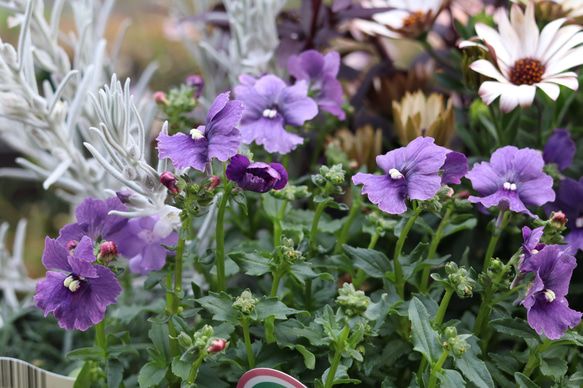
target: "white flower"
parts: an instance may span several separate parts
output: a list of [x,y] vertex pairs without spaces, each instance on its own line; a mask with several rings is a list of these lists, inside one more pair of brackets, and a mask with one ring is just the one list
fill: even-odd
[[371,17],[377,22],[388,27],[389,29],[407,37],[416,37],[425,32],[430,30],[436,18],[441,11],[449,2],[449,0],[385,0],[386,7],[394,7],[395,9],[375,14]]
[[[487,106],[500,96],[500,108],[502,112],[510,112],[518,105],[525,109],[533,103],[537,87],[546,93],[551,99],[556,100],[560,92],[560,84],[577,91],[578,85],[576,73],[565,71],[571,68],[583,64],[583,47],[575,47],[583,42],[583,34],[580,26],[570,25],[561,28],[566,19],[558,19],[548,24],[539,33],[534,14],[534,4],[530,2],[524,13],[516,3],[511,6],[510,21],[505,11],[501,16],[499,22],[499,32],[488,26],[478,23],[475,28],[479,37],[489,49],[495,63],[482,59],[471,64],[470,69],[496,80],[483,82],[478,93]],[[461,42],[460,48],[472,44],[468,42]]]

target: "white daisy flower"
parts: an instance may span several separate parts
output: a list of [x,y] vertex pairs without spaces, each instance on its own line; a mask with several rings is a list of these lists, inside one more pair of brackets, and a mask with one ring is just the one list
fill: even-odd
[[[493,62],[483,59],[474,62],[470,65],[470,69],[496,80],[483,82],[479,90],[479,94],[485,104],[489,105],[499,96],[501,112],[510,112],[518,105],[525,109],[533,103],[537,87],[546,93],[551,99],[556,100],[560,92],[560,84],[574,90],[578,88],[577,74],[568,70],[583,63],[583,46],[576,47],[583,42],[583,34],[580,26],[572,25],[562,27],[566,19],[558,19],[548,24],[539,33],[534,14],[534,6],[531,1],[523,14],[519,5],[513,3],[509,20],[505,10],[499,20],[499,31],[479,23],[475,26],[478,36],[487,47],[493,58]],[[461,43],[460,47],[475,44],[467,41]]]
[[[534,0],[535,6],[535,12],[537,16],[541,16],[547,20],[551,20],[560,17],[565,17],[579,19],[583,16],[583,1],[579,0]],[[526,6],[530,3],[531,0],[512,0],[515,2],[520,3]]]
[[416,37],[425,32],[430,30],[436,18],[441,11],[449,2],[449,0],[385,0],[385,7],[394,7],[395,9],[375,14],[372,18],[377,22],[385,26],[389,29],[400,34],[405,37]]

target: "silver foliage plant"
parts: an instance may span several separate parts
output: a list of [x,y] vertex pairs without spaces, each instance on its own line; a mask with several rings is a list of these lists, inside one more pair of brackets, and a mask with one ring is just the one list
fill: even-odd
[[[66,0],[55,0],[49,20],[44,18],[44,4],[42,0],[14,0],[0,2],[0,6],[13,14],[13,22],[20,25],[18,48],[0,41],[0,138],[24,156],[16,160],[20,168],[0,168],[0,177],[42,179],[45,190],[53,187],[58,195],[73,205],[80,203],[85,197],[103,198],[118,190],[131,189],[144,198],[135,201],[139,210],[128,215],[153,214],[162,208],[166,191],[159,181],[157,171],[148,165],[147,131],[153,118],[152,101],[144,102],[143,97],[147,81],[155,69],[155,64],[146,69],[142,78],[131,91],[139,102],[137,108],[130,93],[129,80],[123,90],[114,73],[123,35],[128,24],[124,23],[110,53],[106,52],[105,28],[115,0],[69,0],[75,23],[75,31],[62,32],[59,28],[61,14],[66,4]],[[48,79],[38,83],[35,67],[49,73]],[[99,90],[110,79],[112,84]],[[71,61],[65,47],[73,53]],[[84,146],[91,152],[89,156]]]

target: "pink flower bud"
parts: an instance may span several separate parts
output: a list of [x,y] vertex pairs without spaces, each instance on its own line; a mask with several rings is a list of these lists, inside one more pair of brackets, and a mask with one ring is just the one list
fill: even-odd
[[160,105],[168,105],[169,103],[165,93],[160,91],[156,91],[153,96],[156,103]]
[[115,243],[110,241],[105,241],[107,242],[103,242],[100,246],[100,252],[98,256],[98,258],[107,264],[117,257],[118,253],[117,247]]
[[217,186],[219,185],[221,181],[220,177],[214,175],[210,177],[211,182],[207,187],[206,185],[205,190],[212,190]]
[[465,199],[469,198],[470,194],[471,193],[467,190],[461,190],[457,195],[458,198],[461,199]]
[[223,339],[217,339],[212,342],[212,344],[207,347],[207,351],[212,354],[217,353],[225,349],[227,341]]
[[168,188],[168,190],[174,194],[177,194],[182,190],[176,186],[177,179],[176,178],[173,173],[169,171],[164,171],[160,176],[160,180],[163,185]]
[[566,215],[561,211],[557,211],[559,212],[553,212],[550,220],[551,224],[555,229],[559,229],[565,226],[567,221]]

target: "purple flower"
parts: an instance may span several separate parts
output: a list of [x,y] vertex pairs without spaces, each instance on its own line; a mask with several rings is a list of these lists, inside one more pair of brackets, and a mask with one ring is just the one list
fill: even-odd
[[99,239],[118,242],[111,237],[127,225],[128,219],[117,215],[109,215],[108,213],[113,210],[122,211],[127,211],[127,209],[117,197],[111,197],[104,200],[95,199],[90,197],[84,200],[75,210],[76,214],[77,222],[65,226],[60,230],[57,242],[63,246],[72,241],[80,241],[83,236],[88,236],[95,245]]
[[235,93],[238,99],[242,101],[245,107],[240,128],[242,141],[247,144],[251,144],[254,140],[258,145],[262,145],[270,153],[287,154],[296,148],[298,144],[302,144],[304,139],[297,135],[286,131],[285,126],[302,126],[306,120],[312,119],[318,112],[317,104],[307,96],[308,88],[307,82],[301,80],[292,86],[287,86],[284,81],[273,75],[265,75],[256,80],[248,76],[239,77],[242,84],[235,88]]
[[544,147],[542,156],[545,163],[548,164],[555,163],[559,171],[563,171],[571,165],[576,151],[576,146],[574,141],[570,137],[570,132],[564,129],[556,129]]
[[539,227],[532,230],[528,227],[524,225],[522,231],[524,242],[522,245],[524,256],[525,254],[525,259],[537,253],[547,245],[540,243],[541,236],[543,236],[544,226]]
[[161,244],[169,246],[178,244],[178,233],[167,227],[167,220],[161,220],[159,216],[143,217],[130,219],[125,228],[115,237],[122,241],[118,246],[118,251],[126,258],[130,260],[130,270],[135,273],[145,275],[150,271],[162,269],[166,262],[166,256],[174,253],[163,247]]
[[467,178],[471,180],[474,189],[479,192],[479,196],[470,196],[469,201],[479,203],[486,207],[498,206],[502,211],[511,210],[528,214],[532,217],[537,217],[529,211],[525,206],[540,206],[555,199],[555,194],[552,189],[553,179],[542,171],[544,165],[544,161],[538,152],[529,148],[519,149],[513,146],[506,146],[495,151],[492,155],[490,162],[476,163],[471,171],[467,174]]
[[[377,175],[358,173],[353,178],[354,185],[363,184],[362,193],[367,194],[370,201],[378,205],[381,210],[393,214],[399,214],[408,210],[405,202],[406,198],[424,200],[432,198],[443,184],[460,183],[460,179],[467,173],[467,159],[463,154],[452,151],[434,144],[434,139],[430,137],[418,137],[406,146],[376,157],[377,165],[384,171],[386,175]],[[440,170],[444,171],[440,177],[439,173]]]
[[534,272],[535,279],[533,284],[526,294],[525,298],[521,303],[527,310],[527,319],[530,326],[540,334],[544,331],[545,335],[550,339],[560,339],[565,331],[578,325],[581,320],[582,313],[576,311],[569,308],[565,296],[568,292],[569,284],[573,271],[577,264],[574,257],[564,252],[556,245],[548,245],[536,254],[532,255],[523,265],[523,272]]
[[92,264],[96,259],[90,237],[84,236],[72,253],[54,239],[46,238],[45,243],[45,248],[42,259],[43,265],[47,268],[66,272],[67,273],[47,271],[46,278],[39,281],[36,286],[36,294],[34,298],[37,307],[44,310],[46,317],[51,311],[59,322],[59,326],[68,330],[78,329],[83,331],[104,319],[106,306],[116,303],[116,298],[121,292],[121,287],[113,272],[104,266]]
[[310,83],[310,91],[317,91],[313,98],[317,103],[319,108],[337,116],[340,120],[344,120],[346,116],[344,111],[340,107],[343,102],[343,92],[341,84],[337,79],[340,63],[340,55],[336,52],[330,52],[324,55],[314,49],[302,52],[299,56],[295,55],[291,56],[288,60],[288,69],[291,75],[299,81],[303,80]]
[[568,243],[574,251],[579,249],[583,250],[583,176],[579,181],[569,178],[565,178],[559,185],[557,192],[557,197],[556,201],[545,206],[545,211],[548,215],[553,211],[561,211],[566,215],[567,219],[566,227],[570,228],[570,233],[564,237],[564,241]]
[[272,163],[268,164],[260,162],[251,163],[247,157],[241,154],[237,154],[231,158],[231,162],[226,169],[226,175],[228,179],[234,181],[239,186],[248,190],[263,193],[270,191],[271,189],[278,190],[282,189],[286,186],[288,179],[288,174],[284,167],[278,163]]
[[241,119],[243,108],[241,101],[229,101],[229,92],[218,95],[209,109],[206,120],[206,125],[191,129],[190,134],[178,133],[172,136],[161,133],[158,138],[159,159],[170,158],[175,168],[180,169],[192,167],[200,171],[204,171],[207,163],[211,162],[213,157],[223,162],[236,153],[241,143],[239,130],[235,128]]

